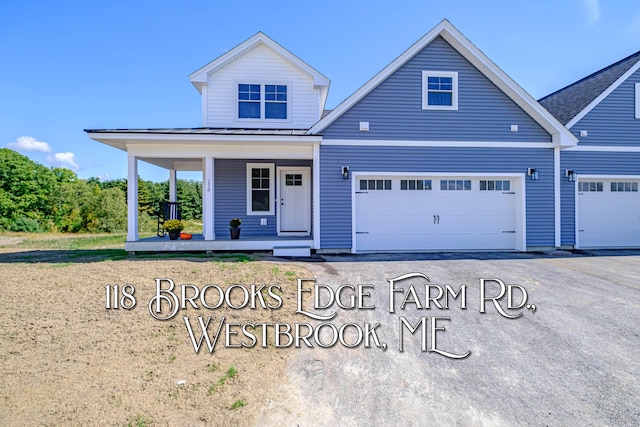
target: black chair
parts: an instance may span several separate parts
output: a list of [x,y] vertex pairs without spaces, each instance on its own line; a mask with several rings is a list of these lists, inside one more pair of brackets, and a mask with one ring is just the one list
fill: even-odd
[[162,202],[160,209],[160,214],[158,217],[158,221],[157,234],[159,237],[163,237],[167,234],[164,230],[164,222],[168,220],[173,219],[181,220],[181,203],[177,202]]

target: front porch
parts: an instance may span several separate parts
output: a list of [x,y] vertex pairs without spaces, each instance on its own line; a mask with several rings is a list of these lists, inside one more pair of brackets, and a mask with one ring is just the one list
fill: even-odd
[[206,240],[202,234],[194,234],[191,240],[170,240],[168,236],[162,237],[157,236],[125,242],[125,250],[131,252],[143,252],[150,251],[154,252],[193,251],[274,251],[274,255],[278,255],[278,251],[282,255],[289,255],[308,256],[313,245],[313,239],[309,237],[256,236],[247,237],[233,240],[228,237],[218,238],[214,240]]

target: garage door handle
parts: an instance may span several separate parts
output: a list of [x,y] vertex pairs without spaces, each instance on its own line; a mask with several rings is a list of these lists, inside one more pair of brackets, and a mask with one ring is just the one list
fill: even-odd
[[512,231],[502,231],[502,233],[511,233],[515,234],[517,232],[514,230]]
[[360,232],[356,231],[356,234],[369,234],[369,232]]
[[434,218],[434,224],[439,224],[439,215],[435,215],[433,216]]
[[366,191],[356,191],[355,194],[368,194],[368,192]]

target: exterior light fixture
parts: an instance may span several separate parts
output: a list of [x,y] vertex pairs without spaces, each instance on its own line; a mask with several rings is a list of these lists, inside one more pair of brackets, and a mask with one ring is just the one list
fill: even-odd
[[342,177],[344,180],[348,180],[349,178],[349,166],[342,166],[341,170],[342,176]]
[[573,170],[566,170],[565,176],[568,178],[568,181],[573,182],[575,182],[577,178],[577,173]]
[[539,173],[537,169],[533,168],[528,168],[528,169],[527,173],[530,177],[532,181],[537,181],[539,178]]

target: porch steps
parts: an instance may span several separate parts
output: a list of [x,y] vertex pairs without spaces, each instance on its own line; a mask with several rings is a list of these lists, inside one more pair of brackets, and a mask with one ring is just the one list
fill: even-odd
[[296,257],[311,257],[311,248],[308,246],[273,246],[273,256]]

